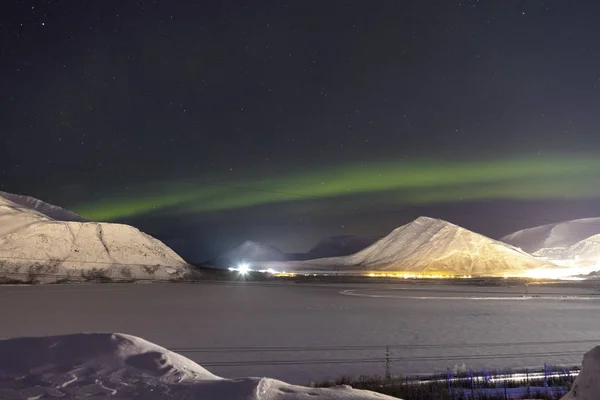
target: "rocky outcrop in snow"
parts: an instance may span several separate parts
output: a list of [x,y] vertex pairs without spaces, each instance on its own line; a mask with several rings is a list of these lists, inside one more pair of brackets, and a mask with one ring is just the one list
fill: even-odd
[[550,263],[537,259],[514,247],[486,237],[445,221],[426,217],[420,217],[414,221],[398,228],[388,235],[365,249],[350,256],[329,258],[307,261],[289,266],[288,270],[295,269],[344,270],[393,271],[420,274],[437,274],[457,276],[502,276],[506,274],[517,274],[527,270],[550,267]]
[[[119,224],[71,221],[72,215],[67,211],[31,198],[18,197],[19,203],[12,201],[13,196],[0,196],[0,275],[17,280],[29,280],[33,278],[42,282],[71,277],[69,278],[158,279],[168,279],[181,277],[189,271],[187,263],[163,243],[131,226]],[[53,219],[51,215],[68,220]]]
[[292,385],[274,379],[260,378],[223,379],[211,373],[196,363],[180,355],[138,337],[122,334],[80,334],[35,338],[17,338],[0,341],[0,399],[63,398],[106,398],[137,399],[280,400],[321,399],[325,400],[392,399],[391,397],[372,392],[353,389],[347,386],[323,389],[311,388]]

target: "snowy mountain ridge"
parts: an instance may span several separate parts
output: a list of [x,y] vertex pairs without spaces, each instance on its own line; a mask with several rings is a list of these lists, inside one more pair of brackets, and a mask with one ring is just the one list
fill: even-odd
[[338,270],[393,271],[405,273],[462,276],[502,276],[508,273],[512,274],[521,273],[527,270],[552,267],[552,263],[537,259],[517,248],[473,232],[443,220],[426,217],[420,217],[412,222],[397,228],[388,235],[366,248],[350,256],[326,258],[295,263],[294,268],[310,267],[322,270]]
[[[183,276],[189,271],[187,263],[163,243],[131,226],[119,224],[72,221],[74,214],[59,207],[52,206],[32,198],[17,197],[18,202],[11,201],[16,197],[0,195],[0,273],[15,279],[22,279],[33,276],[50,280],[60,277],[80,277],[91,273],[113,278],[136,279],[169,279]],[[55,220],[50,215],[69,220]]]
[[88,220],[69,210],[50,204],[29,196],[19,195],[0,191],[0,197],[22,207],[34,210],[48,217],[58,221],[65,221],[86,222]]
[[543,225],[517,231],[502,237],[502,241],[522,249],[533,254],[541,249],[558,248],[566,248],[574,245],[579,241],[600,233],[600,216],[593,218],[584,218]]
[[597,234],[582,240],[568,247],[542,248],[532,254],[537,257],[542,257],[550,260],[563,261],[570,261],[574,264],[584,265],[588,264],[595,265],[600,262],[600,234]]

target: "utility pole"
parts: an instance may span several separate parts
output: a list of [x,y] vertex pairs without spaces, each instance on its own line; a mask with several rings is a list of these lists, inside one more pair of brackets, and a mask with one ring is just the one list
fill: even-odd
[[385,377],[387,381],[391,380],[391,373],[390,364],[391,360],[389,346],[390,345],[386,346],[386,352],[385,356],[386,360],[386,364]]

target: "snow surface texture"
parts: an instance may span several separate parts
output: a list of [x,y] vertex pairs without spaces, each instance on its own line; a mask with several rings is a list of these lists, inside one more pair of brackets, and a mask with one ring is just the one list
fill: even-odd
[[42,282],[51,281],[65,277],[108,277],[116,279],[169,279],[183,276],[189,270],[185,261],[163,243],[131,226],[119,224],[68,221],[53,219],[51,215],[61,218],[72,219],[75,215],[67,211],[31,198],[17,197],[18,203],[9,199],[15,196],[0,196],[0,274],[16,280],[27,280],[33,277]]
[[32,338],[19,338],[0,341],[0,399],[62,398],[75,398],[91,397],[98,398],[156,399],[275,400],[320,399],[393,399],[390,397],[367,391],[355,390],[347,386],[324,389],[302,387],[267,378],[224,379],[214,375],[196,363],[178,354],[137,337],[123,334],[98,333],[94,334],[78,334]]
[[245,241],[245,242],[222,255],[215,261],[216,266],[224,268],[232,267],[236,267],[241,263],[248,263],[251,267],[253,263],[268,261],[283,261],[288,258],[281,252],[273,247],[252,241]]
[[560,400],[597,400],[600,396],[600,346],[597,346],[586,353],[583,358],[582,368],[579,374],[576,378],[570,392]]
[[540,226],[522,230],[512,233],[502,238],[502,241],[522,249],[533,254],[541,249],[558,248],[567,248],[572,246],[584,239],[600,233],[600,218],[585,218]]
[[553,267],[552,263],[537,259],[519,249],[476,233],[442,220],[425,217],[420,217],[414,221],[398,228],[385,237],[363,250],[347,257],[336,257],[290,263],[285,263],[279,267],[290,271],[297,270],[317,270],[326,271],[345,270],[390,271],[419,274],[437,274],[457,276],[502,276],[506,274],[518,274],[528,270]]

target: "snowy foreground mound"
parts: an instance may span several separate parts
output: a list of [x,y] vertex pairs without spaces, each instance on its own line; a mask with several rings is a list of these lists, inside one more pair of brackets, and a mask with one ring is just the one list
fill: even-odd
[[115,279],[169,279],[183,276],[189,270],[186,262],[163,243],[131,226],[118,224],[87,222],[80,217],[68,211],[31,198],[13,195],[0,194],[0,275],[19,280],[37,279],[41,281],[50,281],[66,277],[107,277]]
[[350,256],[310,260],[299,263],[289,263],[285,265],[290,271],[304,269],[335,270],[392,271],[411,274],[463,276],[491,276],[518,275],[528,271],[554,267],[551,263],[536,258],[510,245],[497,241],[442,220],[425,217],[420,217],[414,221],[398,228],[385,237],[366,248]]
[[214,375],[189,359],[140,338],[123,334],[80,334],[35,338],[19,338],[0,341],[0,399],[65,398],[104,398],[135,399],[270,400],[321,399],[389,399],[393,398],[372,392],[356,390],[346,386],[326,389],[316,389],[291,385],[269,378],[224,379]]
[[600,346],[597,346],[585,354],[583,359],[581,371],[575,380],[572,387],[571,391],[560,400],[596,400],[600,398]]

